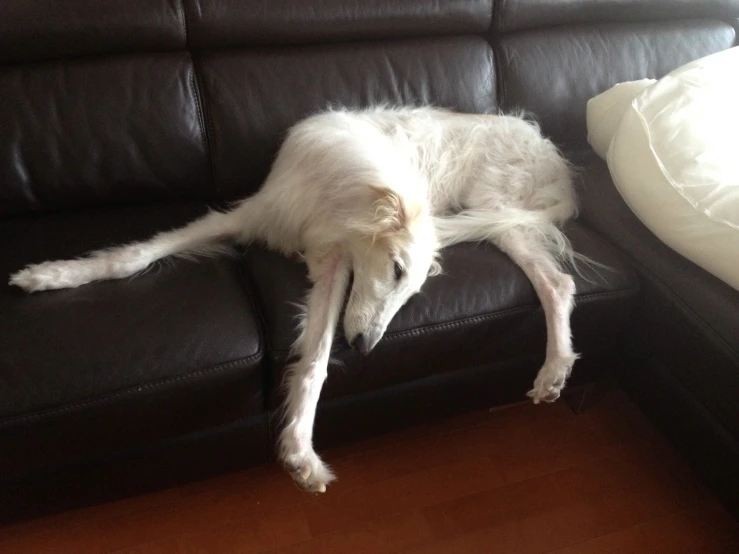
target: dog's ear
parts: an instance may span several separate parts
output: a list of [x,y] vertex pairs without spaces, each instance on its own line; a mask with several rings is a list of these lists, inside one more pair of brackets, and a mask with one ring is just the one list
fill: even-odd
[[432,262],[428,272],[428,276],[434,276],[439,275],[442,273],[442,269],[441,264],[436,260],[432,261]]
[[398,232],[409,228],[409,225],[414,216],[407,203],[401,195],[395,191],[385,186],[371,185],[370,189],[372,197],[373,221],[373,226],[378,233],[381,234],[388,231],[393,232]]
[[420,203],[406,198],[395,190],[383,185],[369,185],[365,191],[364,204],[360,201],[354,203],[355,216],[348,222],[350,230],[355,232],[364,237],[370,237],[373,241],[383,238],[387,238],[400,232],[410,229],[415,219],[421,215]]

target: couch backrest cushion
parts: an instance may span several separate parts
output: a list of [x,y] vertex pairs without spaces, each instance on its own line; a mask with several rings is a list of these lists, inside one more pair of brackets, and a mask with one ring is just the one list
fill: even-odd
[[13,65],[0,68],[0,208],[5,213],[33,210],[56,209],[169,198],[202,196],[211,182],[203,126],[195,90],[193,67],[187,52],[142,54]]
[[198,55],[203,83],[203,96],[207,99],[210,140],[219,195],[234,199],[257,189],[267,174],[272,159],[287,129],[303,117],[332,105],[358,107],[381,103],[431,103],[470,112],[492,111],[496,108],[495,77],[492,48],[480,37],[460,37],[429,40],[417,39],[380,43],[370,42],[263,50],[246,53],[235,49]]
[[735,30],[727,20],[739,18],[739,0],[653,0],[447,0],[283,0],[267,2],[260,0],[4,0],[0,5],[0,195],[0,215],[111,204],[185,198],[228,200],[254,193],[262,181],[287,128],[302,117],[331,105],[361,106],[376,103],[429,103],[472,112],[525,108],[541,121],[544,131],[569,149],[585,145],[585,103],[589,98],[620,80],[659,76],[685,62],[733,45]]
[[524,109],[533,113],[546,133],[559,144],[569,148],[587,147],[585,113],[588,100],[619,82],[647,78],[660,78],[670,71],[688,62],[733,46],[735,39],[735,29],[725,22],[708,20],[679,20],[681,21],[598,24],[582,26],[569,26],[530,30],[501,35],[497,40],[501,81],[500,93],[502,109],[507,110]]

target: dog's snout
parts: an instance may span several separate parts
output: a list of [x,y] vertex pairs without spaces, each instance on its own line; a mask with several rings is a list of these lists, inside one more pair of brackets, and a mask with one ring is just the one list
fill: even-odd
[[369,344],[367,339],[364,334],[360,333],[353,340],[351,344],[352,348],[358,351],[362,354],[365,355],[369,353]]

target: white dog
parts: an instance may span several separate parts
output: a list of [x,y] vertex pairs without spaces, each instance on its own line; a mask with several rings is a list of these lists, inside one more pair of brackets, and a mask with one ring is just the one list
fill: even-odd
[[545,362],[528,394],[535,402],[556,400],[577,357],[572,348],[569,318],[573,306],[574,280],[562,271],[562,262],[572,262],[575,254],[558,226],[573,215],[576,209],[570,168],[552,143],[534,126],[515,116],[469,115],[425,107],[330,111],[310,117],[292,127],[261,190],[226,213],[213,212],[180,229],[155,235],[151,240],[93,253],[81,259],[34,264],[13,275],[9,282],[30,292],[73,287],[97,280],[122,278],[139,272],[155,261],[169,255],[213,254],[226,241],[247,243],[258,240],[286,254],[301,253],[306,261],[312,286],[307,298],[301,332],[295,346],[299,358],[286,374],[285,424],[279,439],[279,456],[297,484],[306,490],[323,492],[335,476],[314,451],[312,437],[316,406],[327,372],[330,350],[352,270],[355,275],[344,318],[344,330],[348,343],[365,355],[375,347],[393,316],[410,297],[419,292],[427,277],[441,271],[436,259],[441,247],[464,241],[490,241],[511,257],[530,279],[544,308],[548,337]]

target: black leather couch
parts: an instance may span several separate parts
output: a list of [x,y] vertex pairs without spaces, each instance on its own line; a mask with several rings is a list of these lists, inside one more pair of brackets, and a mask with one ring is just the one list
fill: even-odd
[[[31,262],[73,256],[182,224],[207,209],[253,193],[263,180],[287,127],[331,102],[346,105],[429,102],[467,112],[525,108],[535,115],[544,129],[581,167],[583,211],[567,232],[578,250],[612,269],[577,281],[577,306],[572,317],[576,348],[582,354],[570,387],[614,374],[731,501],[739,492],[739,293],[668,250],[641,226],[617,195],[604,164],[590,153],[585,140],[585,102],[618,81],[660,76],[685,62],[735,45],[739,0],[447,0],[283,0],[270,3],[256,0],[5,0],[0,6],[0,271],[5,276]],[[0,489],[4,517],[108,498],[269,459],[272,455],[279,384],[294,333],[295,303],[306,291],[304,266],[254,245],[237,258],[165,263],[134,279],[29,296],[0,283]],[[542,311],[525,276],[501,253],[490,246],[462,245],[444,251],[446,274],[435,278],[399,313],[373,354],[363,359],[340,340],[335,358],[344,367],[331,372],[321,399],[316,431],[319,446],[462,410],[522,400],[543,358],[545,333]]]

